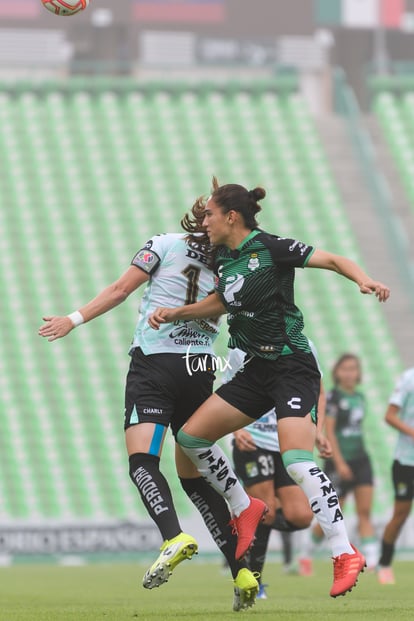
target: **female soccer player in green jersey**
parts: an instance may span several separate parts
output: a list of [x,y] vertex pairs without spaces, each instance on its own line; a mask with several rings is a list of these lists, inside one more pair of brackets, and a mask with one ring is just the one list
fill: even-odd
[[239,533],[238,556],[245,547],[249,523],[254,530],[258,513],[264,510],[250,499],[237,479],[227,458],[215,443],[219,438],[247,425],[275,406],[277,414],[280,446],[284,464],[291,478],[299,484],[308,498],[313,511],[331,545],[334,562],[334,582],[330,592],[332,597],[344,594],[354,586],[366,563],[363,555],[350,544],[336,492],[329,479],[314,462],[313,455],[320,383],[320,374],[303,331],[303,317],[294,300],[294,282],[295,268],[308,267],[332,270],[356,282],[362,294],[375,294],[380,301],[386,301],[389,296],[389,288],[372,279],[353,261],[318,249],[293,239],[282,238],[260,230],[255,217],[260,209],[258,201],[266,196],[262,187],[249,191],[241,185],[231,184],[216,188],[205,205],[203,222],[211,243],[216,247],[215,268],[215,292],[199,303],[177,308],[158,308],[149,319],[151,327],[158,330],[164,323],[184,319],[209,317],[227,312],[230,337],[229,346],[239,348],[249,354],[243,368],[230,382],[222,386],[203,403],[178,433],[177,440],[200,472],[227,499],[234,515],[235,526]]
[[[362,376],[361,362],[355,354],[345,353],[335,362],[332,372],[334,387],[327,394],[325,428],[332,447],[332,459],[326,460],[324,470],[334,484],[342,508],[348,494],[353,492],[357,517],[361,548],[370,569],[375,568],[378,560],[378,547],[374,529],[371,519],[371,513],[373,497],[373,473],[370,459],[365,446],[363,434],[363,421],[366,409],[364,396],[358,389]],[[312,531],[312,538],[315,543],[322,541],[323,533],[318,524]]]

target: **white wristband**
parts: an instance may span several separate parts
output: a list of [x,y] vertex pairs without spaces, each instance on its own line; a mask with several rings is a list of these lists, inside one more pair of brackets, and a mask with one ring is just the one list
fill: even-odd
[[74,327],[77,327],[83,323],[84,323],[84,318],[80,312],[81,311],[76,311],[66,316],[71,320],[72,324],[73,322]]

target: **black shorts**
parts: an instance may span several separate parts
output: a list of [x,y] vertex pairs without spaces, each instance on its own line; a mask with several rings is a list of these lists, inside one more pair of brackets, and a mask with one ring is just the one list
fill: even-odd
[[350,492],[359,486],[372,486],[374,482],[371,462],[368,454],[365,454],[357,459],[345,461],[353,472],[353,479],[349,481],[340,478],[335,468],[334,462],[330,460],[326,460],[324,470],[331,480],[339,498],[343,498]]
[[404,465],[399,462],[400,461],[394,460],[392,468],[392,476],[395,496],[395,500],[412,501],[414,497],[414,466]]
[[296,485],[294,481],[289,476],[284,466],[280,452],[270,451],[262,448],[258,448],[254,451],[241,451],[234,443],[233,448],[233,461],[236,474],[246,488],[256,484],[273,479],[275,489],[292,485]]
[[275,360],[270,360],[254,357],[234,377],[231,381],[221,386],[216,392],[223,399],[251,418],[257,419],[270,410],[275,406],[278,419],[289,417],[305,417],[308,413],[312,412],[314,423],[316,419],[321,377],[313,354],[298,352],[290,355],[280,356]]
[[215,376],[213,372],[205,369],[212,368],[210,355],[200,354],[203,363],[199,365],[194,364],[193,368],[201,368],[189,374],[186,364],[185,356],[181,354],[166,353],[145,355],[140,348],[136,348],[133,352],[126,380],[125,399],[125,429],[135,424],[146,422],[157,423],[166,427],[170,425],[174,436],[195,411],[212,393]]

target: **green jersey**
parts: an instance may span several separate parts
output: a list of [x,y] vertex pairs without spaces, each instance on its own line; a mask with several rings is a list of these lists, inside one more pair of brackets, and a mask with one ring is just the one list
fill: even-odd
[[340,450],[345,461],[354,460],[363,457],[366,453],[363,437],[362,423],[365,411],[365,400],[363,394],[358,392],[351,394],[346,393],[335,387],[333,390],[327,393],[326,402],[326,416],[335,419],[335,433],[339,446]]
[[310,354],[309,342],[303,333],[304,323],[302,314],[294,300],[294,280],[296,267],[304,267],[315,249],[294,239],[282,238],[257,229],[251,232],[234,251],[223,246],[218,249],[215,265],[215,288],[226,308],[230,335],[229,348],[238,348],[250,355],[275,360],[281,355],[291,354],[297,349]]

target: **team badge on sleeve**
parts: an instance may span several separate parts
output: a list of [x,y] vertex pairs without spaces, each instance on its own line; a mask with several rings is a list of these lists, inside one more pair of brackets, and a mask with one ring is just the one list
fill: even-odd
[[144,248],[138,252],[132,260],[131,264],[140,268],[147,273],[151,275],[158,267],[160,263],[160,259],[156,253],[146,248]]

